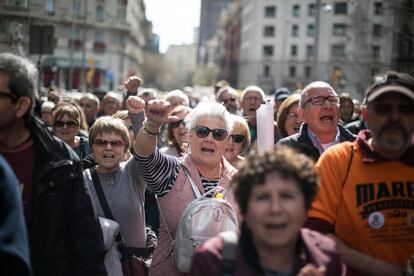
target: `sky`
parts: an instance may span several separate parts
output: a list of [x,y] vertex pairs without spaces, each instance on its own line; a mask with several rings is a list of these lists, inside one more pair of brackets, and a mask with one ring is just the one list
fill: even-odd
[[199,26],[200,8],[200,0],[144,0],[146,7],[146,16],[148,20],[152,21],[153,27],[153,33],[160,35],[160,52],[165,53],[169,45],[184,44],[189,44],[194,42],[194,28]]

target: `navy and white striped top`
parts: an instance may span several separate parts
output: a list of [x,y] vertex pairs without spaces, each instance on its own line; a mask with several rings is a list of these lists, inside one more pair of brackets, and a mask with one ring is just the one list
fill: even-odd
[[[161,197],[168,193],[172,188],[178,175],[180,164],[179,159],[174,156],[161,153],[156,148],[155,152],[147,157],[143,157],[136,154],[133,155],[139,164],[139,171],[143,177],[147,184],[149,188],[155,192],[159,197]],[[219,178],[213,179],[208,180],[202,176],[200,176],[203,187],[206,192],[208,192],[219,184]]]

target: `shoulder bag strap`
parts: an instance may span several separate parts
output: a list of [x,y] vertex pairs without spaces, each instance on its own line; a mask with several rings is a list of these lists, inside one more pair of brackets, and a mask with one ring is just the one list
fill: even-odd
[[185,173],[191,185],[193,191],[196,197],[196,198],[200,198],[201,196],[201,194],[199,190],[194,181],[190,175],[190,173],[189,173],[187,168],[185,166],[181,165],[184,170]]
[[351,152],[347,167],[346,174],[343,181],[341,186],[342,188],[343,189],[348,177],[351,167],[354,155],[354,145],[351,145]]
[[169,229],[163,212],[159,201],[158,196],[159,195],[155,194],[155,197],[159,211],[159,212],[161,216],[162,221],[164,224],[166,228],[166,229],[171,241],[171,245],[174,246],[174,240],[171,233]]
[[224,276],[229,276],[233,275],[234,271],[235,262],[236,262],[237,249],[238,237],[236,232],[232,231],[227,231],[219,234],[222,239],[223,239],[222,256],[222,271]]

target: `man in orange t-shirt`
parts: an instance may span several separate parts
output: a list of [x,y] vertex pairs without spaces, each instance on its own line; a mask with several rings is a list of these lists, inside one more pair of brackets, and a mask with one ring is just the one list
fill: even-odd
[[339,144],[324,152],[315,167],[320,175],[321,183],[317,197],[308,214],[309,219],[306,226],[315,230],[335,234],[339,249],[347,266],[350,275],[401,275],[407,266],[414,266],[408,261],[414,252],[414,145],[412,139],[414,132],[414,78],[408,74],[393,72],[388,72],[372,84],[367,90],[364,107],[362,113],[369,126],[369,130],[360,132],[356,141]]

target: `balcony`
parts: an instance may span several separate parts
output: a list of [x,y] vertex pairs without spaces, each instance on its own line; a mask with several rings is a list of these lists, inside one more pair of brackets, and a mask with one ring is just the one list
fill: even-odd
[[104,52],[106,48],[106,46],[105,42],[95,41],[93,45],[93,50],[96,52]]
[[83,41],[79,39],[69,39],[68,43],[68,47],[71,48],[75,50],[81,50],[83,46]]

